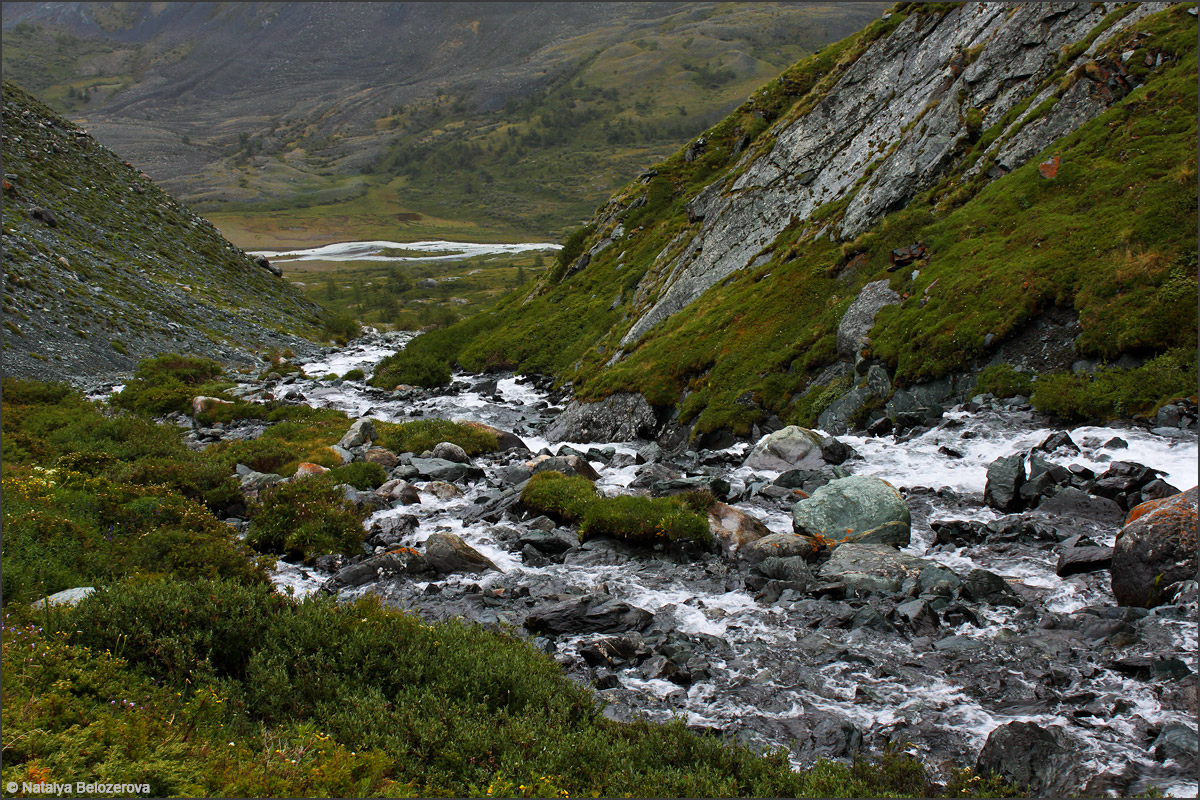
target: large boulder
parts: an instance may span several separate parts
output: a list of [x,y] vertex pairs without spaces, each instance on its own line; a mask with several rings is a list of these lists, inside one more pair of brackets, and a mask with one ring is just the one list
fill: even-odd
[[1026,479],[1024,453],[1017,453],[1012,455],[996,459],[987,467],[984,498],[987,505],[997,510],[1007,513],[1021,510],[1023,504],[1020,494],[1020,490]]
[[1034,797],[1073,797],[1081,777],[1076,771],[1083,760],[1061,741],[1058,735],[1034,723],[1026,722],[1010,722],[995,729],[990,733],[977,759],[976,772],[981,775],[994,774],[1030,790]]
[[1118,534],[1113,549],[1111,571],[1112,591],[1119,605],[1153,607],[1169,600],[1168,587],[1180,581],[1197,579],[1197,487],[1184,493],[1140,504],[1131,511],[1125,525]]
[[417,471],[417,475],[427,480],[436,480],[450,482],[454,482],[469,478],[478,478],[483,476],[483,472],[480,468],[439,458],[412,458],[410,463]]
[[597,472],[585,458],[576,455],[554,456],[548,456],[542,455],[527,464],[533,474],[549,470],[560,472],[569,476],[581,476],[593,481],[598,480],[600,476]]
[[910,578],[916,581],[925,569],[938,566],[930,561],[905,554],[888,545],[878,544],[847,543],[836,546],[830,558],[818,571],[818,576],[827,581],[844,583],[848,591],[890,595],[899,593]]
[[597,442],[629,441],[640,438],[650,439],[655,436],[658,426],[657,418],[652,408],[643,396],[637,393],[622,393],[613,395],[598,402],[587,403],[578,401],[572,402],[545,432],[546,438],[551,441]]
[[835,480],[819,488],[809,497],[799,501],[792,507],[794,529],[799,533],[827,538],[832,540],[905,546],[909,544],[911,533],[911,514],[898,490],[885,481],[871,476],[853,476]]
[[745,546],[772,534],[771,530],[756,518],[740,510],[721,502],[716,502],[708,510],[708,514],[710,530],[726,556],[732,556]]
[[783,471],[794,469],[818,469],[826,464],[821,447],[823,437],[820,433],[798,426],[789,426],[767,435],[756,444],[742,466],[752,469]]
[[815,560],[821,551],[819,543],[809,536],[792,533],[772,533],[747,544],[739,549],[738,554],[742,560],[750,564],[757,564],[769,558],[802,557],[810,561]]
[[464,542],[458,535],[450,533],[434,533],[429,536],[425,543],[425,559],[431,568],[440,573],[472,572],[479,573],[489,570],[502,571],[494,563]]
[[440,442],[432,449],[432,457],[446,460],[462,464],[470,463],[470,458],[462,447],[452,442]]
[[588,632],[619,633],[644,629],[654,616],[651,612],[633,606],[602,593],[593,593],[560,601],[543,606],[526,618],[524,625],[531,633],[568,634]]
[[338,443],[339,447],[349,450],[363,445],[375,439],[376,433],[373,419],[364,417],[355,421],[347,432]]
[[901,297],[889,287],[889,279],[882,279],[865,285],[851,305],[844,314],[836,332],[836,344],[838,356],[850,361],[866,343],[868,333],[874,325],[875,318],[879,310],[886,306],[900,303]]

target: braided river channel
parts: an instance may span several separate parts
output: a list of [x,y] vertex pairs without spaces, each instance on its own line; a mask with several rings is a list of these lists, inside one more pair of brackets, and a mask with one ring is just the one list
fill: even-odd
[[[1047,778],[1091,796],[1128,796],[1155,788],[1170,796],[1195,796],[1197,588],[1187,581],[1171,603],[1149,610],[1117,606],[1106,567],[1058,577],[1059,554],[1074,544],[1111,547],[1125,517],[1084,506],[1001,514],[983,503],[987,466],[999,457],[1031,451],[1059,430],[1026,406],[985,403],[973,412],[952,407],[928,430],[904,441],[850,434],[836,437],[855,453],[816,482],[848,474],[878,476],[899,489],[912,517],[911,542],[900,552],[953,573],[930,593],[910,579],[897,591],[849,589],[827,579],[806,586],[772,578],[732,554],[638,550],[606,538],[579,545],[577,531],[525,512],[515,501],[535,454],[580,453],[599,474],[599,491],[614,496],[674,475],[719,482],[729,504],[779,533],[792,532],[791,508],[800,495],[777,484],[781,472],[743,467],[753,441],[714,451],[668,453],[650,442],[551,442],[544,434],[564,406],[547,381],[507,375],[458,375],[447,390],[384,391],[359,382],[294,378],[252,391],[395,423],[433,416],[482,422],[519,436],[528,449],[474,457],[470,474],[450,481],[459,490],[436,493],[427,476],[414,475],[408,453],[396,470],[420,489],[420,503],[391,502],[366,519],[368,558],[402,545],[420,550],[433,533],[454,533],[498,569],[425,578],[382,570],[352,582],[334,578],[349,562],[305,566],[281,562],[273,578],[280,589],[298,595],[331,590],[346,600],[368,593],[431,620],[457,615],[487,626],[512,626],[557,660],[572,678],[591,687],[614,720],[683,718],[689,726],[760,748],[788,748],[797,766],[889,746],[915,753],[941,778],[956,766],[973,765],[992,731],[1011,722],[1033,723],[1050,733],[1066,755]],[[1038,453],[1053,464],[1101,473],[1116,461],[1145,465],[1181,491],[1196,485],[1197,441],[1194,429],[1165,434],[1128,426],[1065,428],[1077,448]],[[410,334],[372,334],[301,364],[307,376],[371,369]],[[1006,584],[990,594],[965,588],[973,569],[995,574]]]

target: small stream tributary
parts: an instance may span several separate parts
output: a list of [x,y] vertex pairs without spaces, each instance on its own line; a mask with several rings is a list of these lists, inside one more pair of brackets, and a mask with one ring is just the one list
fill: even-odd
[[[341,591],[346,599],[368,592],[432,619],[456,615],[484,624],[521,626],[528,615],[564,599],[597,593],[651,613],[651,621],[618,645],[637,652],[601,659],[596,646],[622,637],[595,631],[565,631],[534,639],[577,680],[594,684],[612,718],[682,719],[757,747],[789,747],[798,766],[820,757],[850,757],[857,749],[898,745],[917,754],[943,776],[950,767],[973,763],[991,730],[1011,721],[1033,722],[1059,732],[1077,757],[1077,786],[1118,797],[1155,787],[1174,796],[1195,796],[1198,787],[1192,768],[1158,741],[1165,728],[1183,725],[1195,738],[1197,621],[1195,597],[1147,613],[1116,607],[1106,569],[1060,578],[1056,573],[1058,537],[1084,532],[1101,545],[1111,545],[1120,525],[1026,511],[1019,519],[1043,532],[956,547],[937,542],[929,522],[952,519],[992,522],[1002,517],[982,502],[986,468],[994,459],[1034,447],[1053,433],[1026,410],[950,411],[936,428],[901,444],[888,437],[840,436],[859,455],[841,465],[853,474],[880,476],[901,489],[912,514],[912,542],[904,551],[964,575],[978,567],[998,574],[1013,588],[1008,603],[960,603],[917,628],[894,624],[896,600],[878,596],[842,597],[790,592],[765,597],[747,586],[747,568],[716,555],[682,558],[597,540],[547,559],[523,546],[552,526],[516,512],[482,513],[509,486],[512,465],[533,455],[475,459],[485,478],[458,482],[463,495],[444,500],[422,492],[422,503],[379,510],[364,523],[369,529],[390,517],[416,516],[401,544],[419,548],[432,532],[454,532],[503,571],[448,575],[435,582],[393,577]],[[289,387],[311,405],[392,422],[438,416],[478,421],[516,433],[534,453],[569,447],[588,456],[605,494],[625,493],[646,467],[637,463],[648,442],[549,442],[542,433],[561,409],[527,378],[459,375],[448,393],[420,392],[407,399],[357,383],[296,379]],[[1197,436],[1163,437],[1137,428],[1080,427],[1068,431],[1081,452],[1048,454],[1052,462],[1083,465],[1099,472],[1115,458],[1163,470],[1167,482],[1184,490],[1196,484]],[[791,532],[790,499],[756,491],[779,474],[741,466],[750,444],[740,443],[726,450],[657,457],[687,475],[719,475],[729,481],[732,504],[780,533]],[[302,365],[310,376],[366,370],[407,341],[404,333],[365,338]],[[275,582],[300,596],[315,590],[331,576],[300,565],[281,564]],[[1140,656],[1178,661],[1188,676],[1133,673],[1117,662]]]

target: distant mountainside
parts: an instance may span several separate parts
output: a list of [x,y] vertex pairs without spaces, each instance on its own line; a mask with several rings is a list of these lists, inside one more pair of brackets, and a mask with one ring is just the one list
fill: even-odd
[[861,28],[884,11],[883,3],[57,3],[3,4],[3,63],[6,76],[84,126],[182,199],[213,211],[231,203],[318,204],[371,195],[439,216],[481,218],[514,230],[550,231],[586,217],[631,172],[659,160],[743,101],[749,92],[793,61]]
[[[557,268],[534,289],[485,316],[418,340],[396,364],[434,354],[474,369],[487,367],[553,373],[588,400],[624,395],[613,409],[649,404],[661,426],[676,426],[693,437],[742,435],[786,421],[836,431],[970,397],[984,369],[1021,389],[1056,387],[1063,392],[1088,389],[1086,376],[1105,364],[1137,368],[1136,399],[1100,398],[1107,413],[1145,412],[1174,392],[1194,394],[1197,331],[1196,6],[1189,3],[899,4],[865,30],[801,62],[758,91],[734,113],[617,193],[565,247]],[[1092,412],[1078,393],[1060,404],[1084,416]]]
[[299,337],[316,337],[326,320],[322,309],[226,240],[208,223],[171,198],[144,175],[7,80],[3,85],[3,245],[4,255],[3,326],[3,371],[6,376],[75,381],[129,373],[139,359],[173,351],[211,356],[227,363],[252,363],[256,353],[272,348],[313,349],[313,343]]

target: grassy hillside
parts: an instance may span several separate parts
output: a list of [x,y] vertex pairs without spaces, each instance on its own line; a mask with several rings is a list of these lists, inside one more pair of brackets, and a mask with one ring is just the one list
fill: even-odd
[[584,219],[630,175],[665,157],[682,142],[717,121],[781,68],[866,24],[885,8],[881,3],[802,4],[701,2],[641,4],[454,4],[405,7],[257,4],[217,9],[62,3],[60,13],[15,8],[4,15],[5,72],[59,111],[71,115],[184,199],[206,212],[244,248],[232,223],[252,214],[254,234],[283,233],[292,226],[332,233],[346,216],[368,237],[393,236],[415,216],[445,239],[467,222],[473,237],[555,234]]
[[[783,123],[768,129],[766,120],[793,120],[808,112],[871,42],[895,29],[908,13],[945,13],[937,6],[896,7],[890,17],[798,64],[705,134],[707,150],[691,162],[683,149],[619,192],[596,219],[611,224],[613,209],[630,235],[596,254],[583,272],[566,276],[565,265],[597,242],[599,232],[583,238],[551,277],[488,315],[413,345],[412,359],[425,351],[474,369],[497,366],[557,374],[589,399],[620,391],[640,391],[656,406],[677,405],[698,434],[727,425],[742,434],[768,411],[790,422],[809,423],[849,384],[830,387],[813,379],[835,360],[836,325],[862,285],[885,277],[905,301],[879,312],[871,346],[901,386],[978,367],[988,333],[1004,341],[1054,305],[1077,311],[1083,331],[1077,343],[1079,354],[1111,361],[1123,354],[1170,354],[1127,377],[1129,391],[1102,407],[1112,414],[1144,413],[1163,400],[1195,393],[1196,292],[1196,23],[1183,4],[1146,19],[1102,44],[1090,64],[1130,51],[1130,73],[1146,84],[1012,173],[990,183],[984,151],[1014,120],[1036,121],[1081,74],[1066,71],[1068,53],[1043,84],[1057,91],[1036,109],[1022,104],[976,138],[939,182],[850,242],[824,237],[846,210],[847,195],[784,229],[757,267],[734,273],[690,306],[652,329],[621,362],[608,363],[634,319],[635,291],[680,249],[678,236],[690,229],[685,205],[704,187],[745,159],[736,152],[767,153]],[[891,249],[925,242],[931,253],[913,280],[910,269],[888,272]],[[1038,163],[1057,155],[1062,162],[1056,179],[1041,178]],[[1145,65],[1147,53],[1165,54],[1157,69]]]
[[3,119],[5,133],[3,347],[7,375],[72,378],[129,371],[139,358],[185,347],[226,360],[250,360],[249,350],[302,345],[297,336],[317,337],[329,315],[220,236],[210,224],[188,211],[135,169],[7,80],[3,88]]

